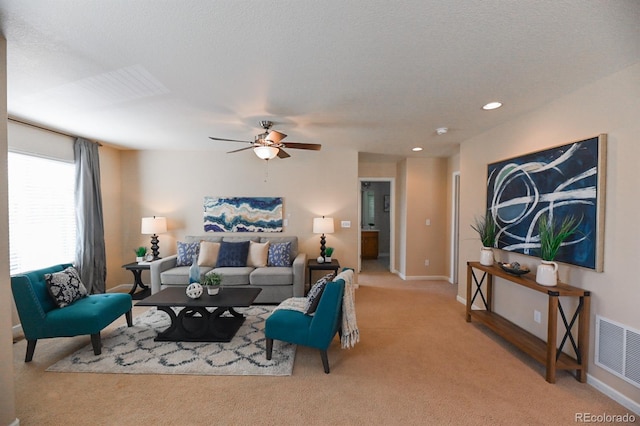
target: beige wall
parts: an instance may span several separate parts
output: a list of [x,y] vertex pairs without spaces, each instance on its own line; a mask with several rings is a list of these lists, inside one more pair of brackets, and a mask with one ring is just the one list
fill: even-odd
[[7,165],[7,107],[6,40],[0,36],[0,111],[2,118],[0,122],[0,171],[0,218],[0,259],[4,259],[0,263],[0,394],[0,425],[8,425],[16,422],[12,335],[12,296],[10,286],[9,270],[8,229],[8,198]]
[[[176,253],[176,241],[187,235],[203,235],[203,200],[205,196],[283,196],[284,216],[288,223],[281,235],[298,235],[301,250],[311,257],[318,257],[320,249],[320,236],[312,233],[313,218],[324,215],[335,219],[335,233],[326,236],[326,245],[335,248],[334,258],[338,258],[342,266],[357,267],[357,205],[360,192],[357,177],[358,160],[356,151],[331,152],[323,150],[318,152],[292,151],[292,158],[267,162],[259,160],[250,152],[227,154],[222,152],[160,151],[123,151],[121,166],[123,187],[122,194],[122,252],[133,257],[132,249],[141,244],[149,246],[149,236],[140,235],[140,217],[154,215],[167,216],[169,232],[159,236],[161,257]],[[339,223],[344,220],[352,221],[352,228],[341,228]]]
[[[460,256],[459,266],[460,282],[464,282],[466,275],[466,260],[478,260],[480,244],[469,225],[475,215],[482,214],[485,208],[486,186],[486,168],[488,163],[605,133],[609,134],[607,167],[604,272],[600,273],[561,264],[559,274],[561,281],[592,291],[591,337],[589,374],[594,378],[612,387],[636,403],[640,403],[640,393],[638,389],[594,365],[595,316],[600,315],[640,330],[640,317],[637,313],[638,280],[633,265],[638,264],[640,240],[637,224],[640,201],[636,194],[640,177],[638,136],[640,132],[640,64],[628,68],[561,98],[541,108],[462,144],[460,155],[461,185]],[[541,337],[546,336],[546,325],[533,323],[533,309],[546,312],[546,299],[543,295],[515,287],[499,280],[495,294],[496,311]],[[539,259],[499,251],[497,256],[503,260],[515,260],[534,267],[539,263]],[[465,285],[458,287],[459,298],[465,298]]]

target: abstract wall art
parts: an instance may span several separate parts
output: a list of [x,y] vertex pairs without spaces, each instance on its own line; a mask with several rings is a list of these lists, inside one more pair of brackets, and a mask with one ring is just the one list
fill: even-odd
[[204,200],[204,232],[283,232],[283,203],[281,197],[218,197],[206,196]]
[[558,222],[570,214],[580,221],[579,231],[563,243],[555,260],[599,271],[603,270],[603,252],[606,161],[606,134],[494,163],[488,165],[487,196],[487,212],[493,216],[498,226],[498,248],[539,257],[538,218],[545,213]]

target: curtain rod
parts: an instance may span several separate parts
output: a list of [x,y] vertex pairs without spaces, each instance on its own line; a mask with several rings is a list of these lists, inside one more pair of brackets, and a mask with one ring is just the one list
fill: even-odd
[[[7,117],[8,121],[12,121],[21,124],[53,133],[73,138],[78,138],[78,136],[66,133],[48,128],[38,125],[37,125],[17,119],[11,117]],[[99,146],[103,146],[100,142],[94,141],[92,140],[90,141],[95,143]]]

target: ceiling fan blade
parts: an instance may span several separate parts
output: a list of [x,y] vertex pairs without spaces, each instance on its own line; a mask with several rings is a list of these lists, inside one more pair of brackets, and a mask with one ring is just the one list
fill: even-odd
[[228,153],[234,153],[250,149],[255,148],[252,146],[248,146],[250,147],[246,147],[231,151],[227,152]]
[[249,143],[253,143],[250,141],[245,141],[239,140],[227,139],[221,138],[209,137],[210,139],[220,141],[227,141],[236,142]]
[[283,139],[288,136],[286,134],[273,130],[268,133],[267,139],[273,142],[273,143],[277,144]]
[[287,148],[297,149],[316,150],[316,151],[321,150],[321,145],[319,144],[305,143],[287,142],[283,145]]
[[290,157],[291,156],[287,153],[281,148],[280,148],[278,152],[277,156],[282,159]]

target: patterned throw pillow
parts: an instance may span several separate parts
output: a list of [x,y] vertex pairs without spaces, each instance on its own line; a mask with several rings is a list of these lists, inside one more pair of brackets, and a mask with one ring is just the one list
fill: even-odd
[[73,267],[68,267],[63,271],[50,274],[45,274],[45,278],[48,290],[58,307],[63,308],[82,298],[87,296],[87,291],[79,276],[77,270]]
[[291,265],[290,253],[291,249],[291,242],[287,242],[285,243],[274,243],[270,244],[268,252],[268,265],[278,267],[290,267]]
[[243,242],[222,242],[221,244],[217,262],[217,267],[245,267],[247,264],[247,260],[250,242],[248,240]]
[[199,252],[200,242],[192,242],[190,243],[177,241],[177,261],[176,266],[190,266],[193,262],[194,256],[198,256]]
[[327,283],[331,281],[334,277],[334,273],[330,273],[318,280],[310,290],[307,296],[307,304],[304,312],[308,315],[312,315],[316,310],[320,300],[322,294]]

